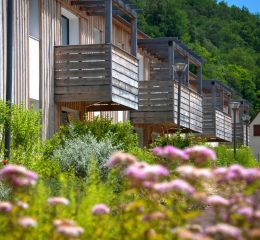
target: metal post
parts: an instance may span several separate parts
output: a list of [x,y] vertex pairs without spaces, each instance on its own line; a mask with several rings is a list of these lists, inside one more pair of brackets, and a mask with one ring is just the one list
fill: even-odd
[[[7,9],[7,59],[6,80],[6,101],[8,105],[9,109],[11,109],[12,101],[12,74],[13,54],[12,48],[13,44],[13,0],[8,0],[7,3],[8,4]],[[5,126],[5,147],[4,158],[6,159],[10,159],[10,155],[11,137],[11,128],[10,123],[6,123]]]
[[248,135],[248,121],[246,121],[246,146],[249,146]]
[[233,122],[234,126],[233,133],[234,137],[233,135],[234,150],[234,160],[236,160],[236,111],[238,110],[234,109],[233,108],[234,118],[234,124]]
[[177,129],[179,133],[180,129],[180,118],[181,112],[180,114],[181,108],[181,94],[182,78],[182,72],[177,72],[178,78],[178,109],[177,124]]

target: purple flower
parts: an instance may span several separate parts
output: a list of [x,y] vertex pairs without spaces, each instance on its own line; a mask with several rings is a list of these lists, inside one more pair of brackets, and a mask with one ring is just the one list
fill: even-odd
[[104,204],[96,204],[92,209],[92,214],[95,215],[101,215],[108,214],[110,213],[110,209]]
[[188,160],[188,156],[187,155],[184,151],[173,146],[166,146],[164,147],[157,147],[153,149],[153,153],[158,156],[173,160]]
[[241,239],[241,230],[238,228],[231,225],[226,224],[222,223],[219,223],[219,224],[212,226],[208,227],[205,229],[206,233],[211,234],[209,235],[221,234],[225,237],[227,238],[231,238],[230,237],[237,240]]
[[137,162],[137,163],[130,165],[125,171],[125,175],[129,178],[134,182],[149,181],[156,181],[160,178],[159,177],[167,176],[169,175],[169,171],[164,167],[160,165],[148,165],[147,163]]
[[187,155],[188,155],[189,159],[194,161],[196,163],[202,163],[210,161],[214,161],[216,160],[216,156],[215,152],[211,149],[203,146],[192,146],[194,147],[187,148],[184,150]]
[[13,207],[13,205],[9,202],[0,202],[0,212],[8,212],[12,211]]
[[52,197],[47,200],[47,201],[50,206],[63,205],[67,205],[69,204],[69,200],[63,197]]
[[208,197],[207,202],[208,204],[216,206],[227,206],[229,205],[229,201],[226,199],[222,197],[217,195],[213,195],[213,196]]
[[17,224],[23,227],[24,228],[32,227],[36,227],[37,223],[33,218],[29,217],[22,217],[17,220]]
[[20,187],[31,186],[35,185],[38,178],[37,174],[34,172],[27,170],[25,167],[16,165],[8,165],[6,166],[0,170],[0,179],[2,179],[8,181],[12,186],[16,187]]
[[171,192],[171,191],[183,193],[189,195],[193,194],[195,191],[195,190],[190,184],[185,181],[180,179],[178,179],[168,182],[159,183],[155,184],[153,188],[158,192],[163,193]]
[[138,160],[135,157],[129,154],[121,152],[117,152],[115,153],[114,153],[108,161],[107,160],[106,166],[110,168],[118,166],[127,166],[136,162]]
[[260,169],[258,168],[252,168],[248,169],[244,169],[243,174],[243,176],[247,183],[251,183],[255,181],[260,180]]

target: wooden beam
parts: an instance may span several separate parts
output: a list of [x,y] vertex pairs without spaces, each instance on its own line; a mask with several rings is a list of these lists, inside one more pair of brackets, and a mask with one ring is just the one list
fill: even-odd
[[172,81],[174,78],[174,71],[173,67],[174,63],[174,59],[175,51],[174,53],[175,48],[173,47],[175,47],[173,42],[171,41],[169,42],[168,43],[168,56],[169,72],[169,76]]
[[198,69],[197,76],[197,82],[198,84],[197,85],[198,89],[197,90],[199,94],[202,94],[202,66],[201,65],[196,69]]
[[105,3],[105,43],[107,44],[111,44],[112,42],[112,0],[106,0]]

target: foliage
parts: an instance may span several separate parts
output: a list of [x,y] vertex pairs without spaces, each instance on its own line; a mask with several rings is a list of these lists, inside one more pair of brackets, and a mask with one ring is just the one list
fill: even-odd
[[78,177],[83,177],[83,178],[88,176],[90,169],[91,163],[95,158],[97,161],[98,169],[102,178],[107,177],[107,169],[105,163],[112,153],[116,151],[121,145],[113,146],[111,139],[106,138],[99,141],[91,134],[86,134],[73,139],[69,139],[65,140],[64,144],[54,151],[54,159],[60,164],[62,171],[67,172],[73,170]]
[[120,143],[120,149],[127,151],[131,148],[138,146],[138,141],[137,134],[134,133],[133,128],[130,123],[131,122],[119,123],[115,124],[110,120],[103,118],[97,117],[92,121],[82,121],[74,122],[66,126],[62,126],[58,132],[46,143],[45,154],[44,152],[45,158],[52,158],[53,151],[58,147],[63,144],[68,139],[72,139],[84,136],[85,135],[92,134],[98,142],[108,138],[110,138],[113,146],[119,146]]
[[204,58],[206,62],[203,67],[203,79],[218,79],[231,87],[236,91],[237,97],[241,96],[249,101],[252,105],[254,109],[253,114],[260,110],[260,26],[260,20],[259,15],[253,15],[244,7],[241,9],[235,6],[229,7],[224,1],[208,0],[131,0],[144,11],[139,15],[139,28],[152,37],[177,37],[183,41],[199,55]]
[[151,147],[161,146],[165,146],[170,145],[183,149],[183,148],[196,145],[200,145],[204,143],[205,142],[202,137],[198,137],[192,134],[183,134],[180,132],[175,133],[177,134],[168,134],[158,138],[152,143]]
[[[123,176],[127,188],[119,194],[115,194],[111,184],[100,180],[98,172],[98,166],[92,162],[89,169],[89,177],[87,182],[68,173],[59,175],[55,188],[45,180],[40,179],[35,187],[27,178],[31,179],[33,174],[29,171],[9,165],[9,172],[6,168],[0,170],[1,180],[12,187],[11,197],[8,202],[0,202],[0,235],[6,239],[112,239],[138,239],[142,240],[149,239],[202,239],[259,239],[260,216],[259,211],[259,188],[260,168],[247,169],[235,164],[228,168],[219,168],[207,169],[199,167],[202,162],[214,161],[215,157],[212,151],[206,148],[190,148],[183,150],[170,147],[171,155],[167,155],[168,161],[175,162],[178,167],[168,170],[163,166],[144,164],[138,161],[126,164],[125,157],[129,155],[120,154],[120,158],[111,165],[112,170]],[[185,158],[181,159],[175,158],[180,154],[194,160],[193,165],[187,166]],[[76,222],[67,222],[63,225],[54,226],[54,220],[70,219]],[[30,217],[31,221],[29,225],[22,225],[20,219],[25,216]],[[103,203],[103,211],[95,211],[99,203]],[[61,235],[59,226],[63,226],[67,231]],[[80,229],[80,233],[72,237],[73,230]],[[163,154],[169,153],[164,148],[160,148]],[[18,177],[21,185],[17,186],[18,181],[12,181]],[[30,207],[22,207],[21,201]],[[12,209],[6,205],[11,203]],[[53,196],[59,197],[53,200]]]
[[218,158],[217,159],[217,165],[220,166],[229,166],[229,165],[237,163],[242,165],[246,167],[252,167],[259,166],[259,165],[253,155],[252,151],[249,147],[241,146],[238,149],[237,147],[236,160],[234,160],[234,153],[233,148],[228,147],[224,145],[221,145],[217,147],[216,146],[215,150],[217,154]]

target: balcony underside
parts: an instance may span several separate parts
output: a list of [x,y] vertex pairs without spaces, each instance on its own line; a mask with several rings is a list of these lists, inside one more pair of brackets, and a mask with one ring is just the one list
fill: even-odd
[[55,52],[55,103],[84,102],[88,107],[90,104],[93,111],[98,111],[106,106],[114,110],[121,110],[138,109],[138,62],[136,58],[122,50],[111,44],[97,44],[99,45],[68,46],[56,47]]
[[[162,81],[153,81],[143,81],[139,82],[139,111],[131,111],[130,119],[134,126],[138,127],[150,125],[151,126],[157,126],[167,127],[168,130],[173,132],[176,131],[177,120],[178,112],[177,108],[178,102],[178,83],[172,80]],[[202,101],[201,96],[193,91],[186,87],[182,86],[181,91],[181,100],[180,123],[182,129],[191,132],[202,132]]]

